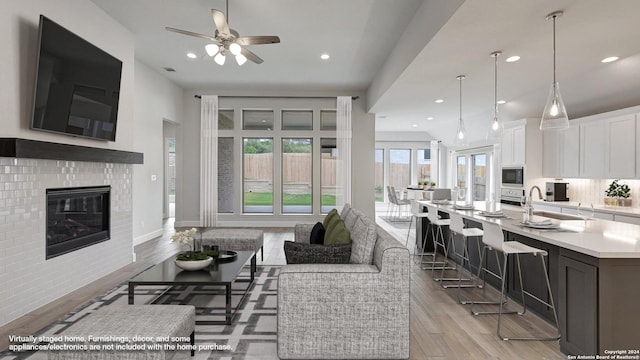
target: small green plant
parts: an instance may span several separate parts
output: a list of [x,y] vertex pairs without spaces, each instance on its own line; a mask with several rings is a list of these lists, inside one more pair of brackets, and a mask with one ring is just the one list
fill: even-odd
[[184,252],[177,255],[176,259],[180,261],[192,261],[205,260],[210,256],[206,253],[189,251],[188,252]]
[[621,198],[629,198],[631,194],[631,190],[629,186],[625,184],[620,184],[618,183],[619,179],[616,179],[610,184],[608,188],[605,192],[606,196],[610,197]]

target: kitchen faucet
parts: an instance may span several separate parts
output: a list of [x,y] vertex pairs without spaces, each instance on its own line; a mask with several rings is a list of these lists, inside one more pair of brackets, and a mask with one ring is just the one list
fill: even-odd
[[532,197],[533,191],[535,188],[538,192],[538,195],[540,200],[544,200],[542,196],[542,193],[540,188],[536,185],[535,185],[531,187],[529,194],[529,200],[528,198],[529,205],[526,211],[527,211],[529,216],[533,215],[533,211],[534,211],[532,203]]

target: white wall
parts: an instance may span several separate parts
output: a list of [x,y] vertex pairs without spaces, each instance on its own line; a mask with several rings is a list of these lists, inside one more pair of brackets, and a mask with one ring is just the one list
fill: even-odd
[[[200,121],[200,100],[194,97],[195,94],[203,95],[266,96],[337,96],[342,94],[337,91],[333,93],[302,92],[286,93],[272,93],[240,91],[225,91],[212,89],[184,91],[184,116],[182,124],[177,130],[176,154],[177,158],[176,222],[176,226],[196,226],[199,222],[199,203]],[[353,133],[352,146],[352,204],[368,215],[374,217],[374,157],[375,129],[374,116],[366,113],[364,94],[343,94],[361,97],[352,103],[352,129]],[[298,215],[286,215],[286,220],[272,217],[268,220],[265,215],[248,215],[246,219],[246,226],[258,226],[270,221],[275,226],[281,226],[292,225],[300,220]],[[305,222],[317,221],[318,217],[310,216]],[[256,216],[263,220],[256,222]]]
[[[178,124],[182,121],[183,103],[183,89],[171,82],[143,63],[135,60],[134,123],[135,140],[134,145],[134,151],[144,153],[144,164],[135,167],[133,180],[133,202],[134,206],[133,223],[134,245],[162,234],[164,179],[164,149],[163,126],[164,120]],[[156,180],[151,180],[154,175]]]

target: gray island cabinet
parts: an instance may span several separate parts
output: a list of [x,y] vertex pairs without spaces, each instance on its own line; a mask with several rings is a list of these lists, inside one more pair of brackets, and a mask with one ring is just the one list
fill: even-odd
[[[570,355],[606,355],[606,351],[623,350],[638,350],[640,345],[640,226],[596,219],[585,221],[581,220],[551,220],[560,224],[559,231],[540,230],[525,228],[520,225],[521,214],[518,208],[504,206],[503,209],[509,218],[497,220],[480,216],[477,211],[454,210],[450,205],[440,205],[438,209],[442,216],[455,211],[463,216],[468,227],[482,228],[482,222],[493,221],[500,223],[505,233],[505,240],[521,242],[548,252],[547,265],[561,328],[560,348],[563,353]],[[524,288],[548,302],[544,277],[539,260],[530,256],[521,256]],[[507,275],[508,296],[516,300],[521,299],[517,274],[516,262],[511,260]],[[549,321],[554,320],[551,308],[533,301],[527,301],[528,308]],[[469,241],[471,261],[474,272],[479,263],[474,241]],[[419,230],[417,240],[422,241],[427,234]],[[484,209],[484,203],[478,202],[475,209]],[[455,239],[457,249],[462,245],[461,239]],[[421,227],[425,229],[428,222],[424,220]],[[498,282],[489,282],[494,286],[499,287]],[[496,259],[492,254],[487,259]],[[544,219],[536,216],[535,221]],[[488,264],[492,267],[498,264]]]

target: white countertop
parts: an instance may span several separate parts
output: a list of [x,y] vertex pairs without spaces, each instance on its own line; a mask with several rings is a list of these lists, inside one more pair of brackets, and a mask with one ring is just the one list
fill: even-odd
[[[531,238],[574,251],[598,258],[640,258],[640,226],[631,224],[597,219],[591,219],[586,221],[580,220],[561,220],[551,219],[552,222],[560,224],[560,230],[541,230],[524,227],[520,225],[522,218],[522,210],[518,207],[502,204],[497,204],[497,209],[502,209],[508,217],[498,219],[481,216],[480,211],[485,210],[485,202],[474,202],[474,210],[455,210],[452,205],[437,205],[438,210],[445,212],[457,212],[465,218],[480,222],[490,221],[499,223],[504,230]],[[536,221],[548,218],[533,215],[532,220]],[[433,204],[429,201],[418,201],[421,205]]]
[[[636,207],[627,207],[605,206],[601,204],[594,204],[594,208],[596,211],[614,214],[617,214],[635,217],[640,217],[640,208]],[[536,204],[541,205],[558,206],[556,207],[566,208],[577,209],[578,202],[558,202],[536,201],[532,201],[534,207]]]

